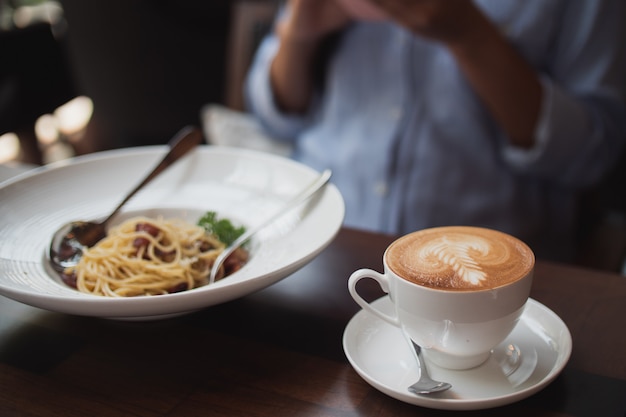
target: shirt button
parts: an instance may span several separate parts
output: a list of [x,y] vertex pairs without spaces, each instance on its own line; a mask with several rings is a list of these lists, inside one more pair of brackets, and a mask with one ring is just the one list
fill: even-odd
[[383,197],[387,195],[388,191],[388,187],[386,182],[384,181],[379,181],[374,184],[374,193],[380,197]]
[[401,107],[394,107],[389,111],[389,115],[390,117],[393,121],[397,121],[400,120],[403,114],[403,111]]

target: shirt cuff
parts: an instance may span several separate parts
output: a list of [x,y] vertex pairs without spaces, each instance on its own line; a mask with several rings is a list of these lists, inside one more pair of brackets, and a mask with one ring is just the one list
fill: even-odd
[[299,115],[289,114],[281,111],[277,105],[270,81],[270,71],[271,63],[278,51],[279,41],[276,36],[270,36],[263,41],[260,47],[257,61],[250,72],[247,80],[246,93],[246,98],[247,104],[252,113],[257,116],[262,126],[274,137],[281,140],[291,140],[295,139],[307,123],[308,119],[307,115]]

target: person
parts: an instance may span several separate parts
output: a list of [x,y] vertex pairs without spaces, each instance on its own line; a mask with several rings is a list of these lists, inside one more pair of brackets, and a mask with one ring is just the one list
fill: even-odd
[[443,225],[476,225],[501,230],[525,240],[540,258],[570,261],[575,254],[579,196],[584,189],[598,183],[613,164],[625,142],[624,71],[622,33],[624,10],[621,0],[349,0],[289,0],[279,14],[273,31],[262,41],[249,72],[245,88],[248,109],[274,138],[294,141],[293,158],[319,170],[329,168],[346,202],[345,226],[396,234]]

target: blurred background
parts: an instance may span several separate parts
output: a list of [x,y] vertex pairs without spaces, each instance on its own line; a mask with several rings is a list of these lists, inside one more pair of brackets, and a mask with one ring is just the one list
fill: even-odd
[[[243,112],[242,83],[256,47],[271,25],[279,0],[65,0],[0,0],[0,164],[19,162],[40,165],[87,153],[114,148],[166,143],[182,126],[190,124],[206,128],[209,112],[213,115],[210,124],[217,134],[209,135],[215,144],[221,141],[276,151],[286,156],[288,149],[275,149]],[[581,249],[580,264],[626,273],[626,157],[605,182],[585,196],[582,206],[586,212],[586,247]]]
[[183,126],[189,124],[202,125],[202,108],[209,103],[221,105],[234,110],[242,110],[241,83],[254,50],[270,24],[277,5],[277,1],[179,0],[175,2],[159,0],[0,0],[0,51],[2,58],[0,69],[0,163],[14,160],[36,164],[43,164],[80,154],[113,148],[164,143]]

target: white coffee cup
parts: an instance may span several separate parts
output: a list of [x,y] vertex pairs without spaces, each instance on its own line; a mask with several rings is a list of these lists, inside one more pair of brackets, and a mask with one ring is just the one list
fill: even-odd
[[[351,295],[362,308],[383,320],[402,329],[422,348],[426,359],[439,366],[451,369],[468,369],[480,365],[489,357],[491,350],[505,339],[518,322],[530,293],[535,259],[533,252],[527,245],[512,236],[493,230],[473,227],[452,226],[421,230],[399,238],[387,248],[383,257],[384,274],[367,268],[356,271],[349,277],[348,286]],[[374,279],[389,296],[394,306],[394,314],[388,315],[369,304],[357,291],[357,283],[364,278]]]

